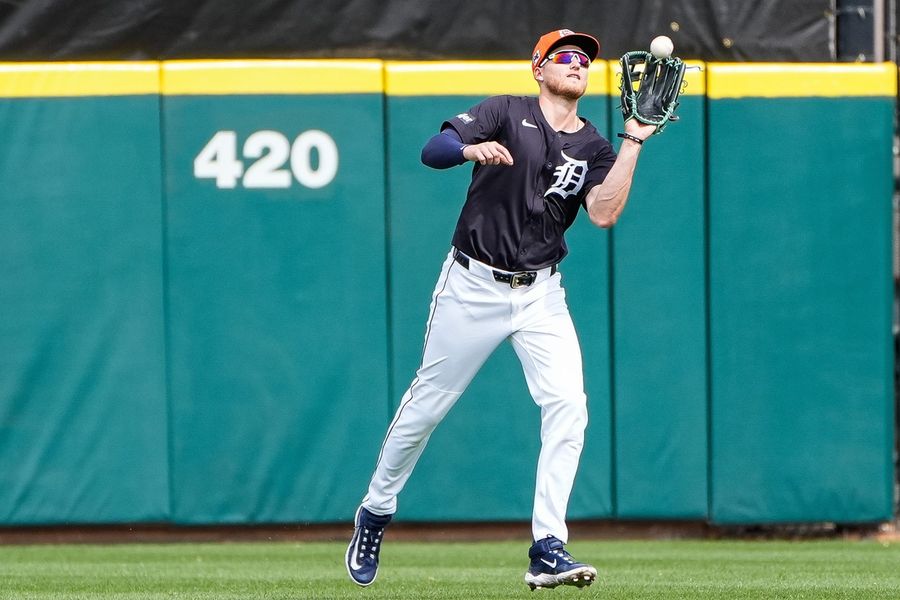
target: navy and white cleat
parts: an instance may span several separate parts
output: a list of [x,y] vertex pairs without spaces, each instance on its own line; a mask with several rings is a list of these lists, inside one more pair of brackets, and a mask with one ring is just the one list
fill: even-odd
[[380,550],[385,528],[391,519],[393,515],[375,515],[360,505],[355,516],[355,530],[346,553],[345,562],[349,575],[354,582],[361,586],[369,586],[375,579],[377,574]]
[[525,581],[532,591],[539,588],[554,588],[560,585],[571,585],[581,588],[591,585],[597,577],[597,571],[593,566],[577,562],[565,549],[562,541],[552,536],[536,541],[529,550],[530,565],[528,570],[525,574]]

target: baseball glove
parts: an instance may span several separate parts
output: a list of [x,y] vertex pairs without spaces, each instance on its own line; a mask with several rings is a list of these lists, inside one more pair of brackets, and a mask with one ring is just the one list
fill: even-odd
[[620,84],[621,98],[621,107],[625,121],[634,118],[642,123],[656,126],[655,134],[661,133],[667,123],[678,119],[674,112],[679,104],[678,99],[683,89],[683,81],[685,66],[681,59],[676,57],[664,58],[657,58],[647,51],[631,51],[622,56],[620,60],[622,75]]

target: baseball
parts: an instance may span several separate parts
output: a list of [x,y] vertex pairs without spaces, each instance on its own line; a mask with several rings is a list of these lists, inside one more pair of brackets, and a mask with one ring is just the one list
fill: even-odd
[[667,36],[658,36],[653,39],[650,45],[650,52],[657,58],[661,59],[670,57],[674,49],[674,45],[671,39]]

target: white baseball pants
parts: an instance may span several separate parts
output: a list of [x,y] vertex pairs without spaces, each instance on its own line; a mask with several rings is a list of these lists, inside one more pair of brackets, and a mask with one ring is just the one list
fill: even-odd
[[[397,497],[408,479],[432,432],[452,407],[492,352],[506,339],[510,339],[523,368],[530,394],[541,410],[541,448],[537,468],[532,527],[535,540],[552,535],[567,543],[566,510],[582,448],[587,418],[580,347],[560,283],[560,274],[544,268],[531,286],[514,289],[507,283],[495,282],[491,267],[470,259],[469,269],[455,262],[452,250],[444,263],[432,300],[421,364],[390,425],[363,506],[375,514],[393,514],[397,507]],[[484,401],[508,401],[498,398]]]

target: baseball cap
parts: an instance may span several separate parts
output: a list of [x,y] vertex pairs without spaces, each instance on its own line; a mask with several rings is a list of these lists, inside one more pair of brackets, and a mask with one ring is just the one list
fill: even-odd
[[534,49],[532,56],[532,67],[538,66],[550,52],[554,48],[558,46],[569,44],[577,46],[589,56],[592,62],[596,59],[600,49],[600,44],[598,40],[592,36],[587,34],[574,32],[568,29],[559,29],[547,33],[540,37]]

